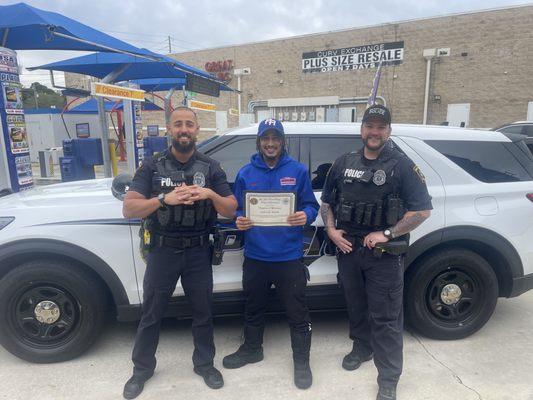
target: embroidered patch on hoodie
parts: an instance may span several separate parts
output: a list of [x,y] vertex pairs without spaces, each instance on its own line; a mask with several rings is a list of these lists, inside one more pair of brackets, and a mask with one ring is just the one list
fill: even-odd
[[280,179],[280,183],[282,186],[289,185],[295,185],[296,183],[296,178],[290,177],[285,177]]

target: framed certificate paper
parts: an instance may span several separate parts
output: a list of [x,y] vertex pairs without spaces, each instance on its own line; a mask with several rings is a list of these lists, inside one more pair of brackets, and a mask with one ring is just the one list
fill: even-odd
[[287,219],[289,215],[295,212],[296,197],[295,193],[289,192],[245,192],[245,216],[253,221],[254,226],[289,226]]

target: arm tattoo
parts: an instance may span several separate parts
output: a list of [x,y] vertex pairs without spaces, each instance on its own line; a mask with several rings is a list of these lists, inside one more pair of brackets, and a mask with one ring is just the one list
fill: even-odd
[[401,220],[397,222],[395,226],[390,229],[394,237],[401,236],[410,232],[423,223],[426,217],[423,212],[419,211],[413,212],[407,212]]
[[326,203],[322,203],[320,209],[320,214],[322,218],[324,225],[325,229],[329,227],[334,228],[334,219],[332,211],[330,205]]

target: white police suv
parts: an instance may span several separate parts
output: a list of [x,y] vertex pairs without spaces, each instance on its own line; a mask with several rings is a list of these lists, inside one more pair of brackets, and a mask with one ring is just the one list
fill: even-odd
[[[513,297],[533,288],[533,158],[519,135],[459,128],[409,125],[393,125],[392,141],[423,170],[433,202],[434,209],[430,218],[412,233],[405,274],[405,303],[407,320],[411,327],[429,337],[441,339],[463,338],[480,329],[492,315],[498,297]],[[139,314],[145,265],[139,253],[139,221],[124,219],[121,212],[122,203],[111,194],[111,178],[45,186],[0,198],[0,341],[5,348],[21,358],[35,362],[51,362],[69,359],[80,354],[92,344],[105,324],[107,315],[115,315],[120,320],[136,320]],[[328,123],[285,123],[289,154],[308,166],[317,200],[329,167],[338,156],[361,147],[358,124]],[[309,268],[308,303],[312,310],[343,309],[344,303],[336,279],[336,261],[319,219],[305,230],[305,261]],[[242,313],[241,236],[236,230],[226,236],[226,250],[223,263],[214,267],[214,310],[217,315]],[[232,131],[200,145],[199,150],[222,162],[230,183],[256,149],[256,125]],[[168,309],[168,316],[186,317],[191,313],[179,285]],[[273,312],[282,310],[274,295],[270,307]]]

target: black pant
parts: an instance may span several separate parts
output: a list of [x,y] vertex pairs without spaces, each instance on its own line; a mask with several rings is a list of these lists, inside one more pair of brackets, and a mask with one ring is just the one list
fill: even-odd
[[373,350],[375,364],[378,370],[378,384],[394,386],[398,381],[402,371],[403,353],[403,256],[395,256],[384,253],[381,258],[374,257],[371,250],[361,247],[356,244],[353,251],[347,254],[339,253],[338,262],[340,283],[343,288],[347,306],[350,325],[350,338],[362,346]]
[[245,300],[245,333],[247,328],[264,329],[264,315],[267,307],[270,288],[273,283],[285,307],[289,325],[292,331],[301,333],[309,332],[311,325],[309,313],[305,297],[305,289],[307,281],[306,275],[307,271],[305,265],[298,260],[279,262],[268,262],[245,258],[243,265],[243,285]]
[[153,373],[156,365],[155,353],[158,345],[161,320],[164,314],[171,296],[180,277],[182,286],[191,306],[193,319],[192,330],[194,345],[194,350],[192,358],[194,366],[200,369],[212,366],[215,353],[215,349],[213,337],[212,304],[213,277],[212,272],[210,247],[206,245],[193,247],[182,250],[166,247],[156,247],[149,253],[143,285],[143,296],[142,315],[136,335],[132,358],[134,365],[134,375],[147,377]]

